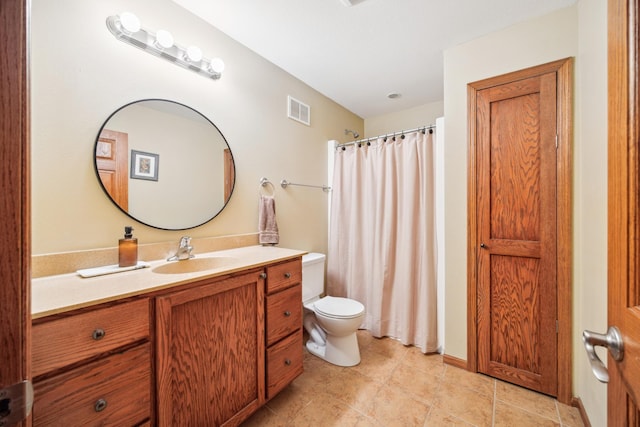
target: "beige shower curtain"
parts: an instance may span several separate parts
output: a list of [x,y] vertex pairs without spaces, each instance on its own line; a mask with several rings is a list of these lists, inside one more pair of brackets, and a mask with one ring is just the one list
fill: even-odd
[[436,351],[438,347],[437,336],[436,255],[434,147],[435,134],[417,132],[386,139],[381,138],[361,147],[354,145],[336,149],[332,191],[327,276],[327,290],[329,295],[348,297],[362,302],[366,310],[365,320],[362,326],[377,337],[387,336],[399,339],[403,344],[418,346],[424,353]]

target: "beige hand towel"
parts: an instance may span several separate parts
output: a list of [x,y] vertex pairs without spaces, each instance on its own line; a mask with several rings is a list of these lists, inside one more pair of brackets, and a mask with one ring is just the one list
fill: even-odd
[[258,227],[259,231],[259,243],[263,245],[271,245],[278,244],[279,240],[278,227],[277,228],[276,218],[275,201],[274,197],[265,195],[260,195],[259,216],[259,223]]

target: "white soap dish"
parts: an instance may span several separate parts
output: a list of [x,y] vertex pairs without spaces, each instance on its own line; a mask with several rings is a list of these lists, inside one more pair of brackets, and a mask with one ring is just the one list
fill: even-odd
[[128,271],[135,270],[143,268],[150,267],[149,263],[142,261],[138,261],[136,265],[127,267],[121,267],[118,265],[112,265],[92,268],[86,269],[77,270],[77,272],[81,277],[86,278],[116,273]]

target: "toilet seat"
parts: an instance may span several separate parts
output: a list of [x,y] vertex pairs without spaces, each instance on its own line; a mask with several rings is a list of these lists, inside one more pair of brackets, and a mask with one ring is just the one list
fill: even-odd
[[316,312],[324,316],[336,319],[351,319],[362,315],[364,311],[364,305],[357,301],[352,299],[339,297],[325,296],[325,297],[317,301],[313,304]]

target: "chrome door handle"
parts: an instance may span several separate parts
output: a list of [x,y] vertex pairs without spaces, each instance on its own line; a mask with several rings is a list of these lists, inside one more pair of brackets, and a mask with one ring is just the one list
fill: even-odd
[[615,361],[621,361],[624,356],[624,347],[621,333],[617,327],[611,326],[608,330],[606,335],[596,333],[586,330],[583,331],[583,341],[591,366],[591,368],[596,378],[601,382],[608,383],[609,379],[609,375],[607,369],[596,353],[595,346],[601,346],[607,348],[612,357]]

